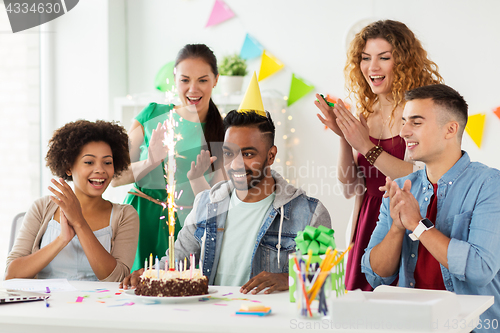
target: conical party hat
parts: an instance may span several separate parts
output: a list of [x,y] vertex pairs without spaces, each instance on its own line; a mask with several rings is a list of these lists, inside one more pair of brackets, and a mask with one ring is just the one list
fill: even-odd
[[258,83],[257,77],[255,71],[242,101],[237,111],[238,112],[254,112],[264,117],[267,117],[262,101],[260,90]]

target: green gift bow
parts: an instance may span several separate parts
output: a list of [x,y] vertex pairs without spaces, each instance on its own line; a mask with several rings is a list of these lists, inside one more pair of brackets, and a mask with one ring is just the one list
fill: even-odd
[[295,239],[296,244],[296,248],[301,251],[302,254],[307,254],[309,250],[312,250],[313,255],[318,255],[325,254],[328,247],[335,249],[336,247],[334,236],[334,230],[328,228],[321,225],[317,228],[310,226],[306,226],[303,232],[299,231]]

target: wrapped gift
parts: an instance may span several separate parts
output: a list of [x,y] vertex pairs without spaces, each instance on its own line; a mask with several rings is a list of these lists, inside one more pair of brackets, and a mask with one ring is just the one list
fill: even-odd
[[[335,249],[334,230],[321,226],[315,228],[311,226],[307,226],[303,232],[299,232],[295,240],[298,253],[290,254],[289,259],[289,293],[291,302],[295,302],[297,289],[300,285],[297,279],[297,270],[295,262],[295,258],[298,254],[311,268],[314,267],[317,269],[311,269],[310,275],[313,275],[324,259],[328,248]],[[330,279],[325,280],[325,288],[334,291],[337,297],[345,292],[344,271],[344,258],[330,271]],[[341,254],[339,253],[337,257]]]

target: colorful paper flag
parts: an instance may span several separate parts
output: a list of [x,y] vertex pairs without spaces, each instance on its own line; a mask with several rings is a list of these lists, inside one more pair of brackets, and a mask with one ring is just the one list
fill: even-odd
[[214,4],[213,8],[208,21],[205,27],[207,27],[221,23],[233,17],[235,15],[234,14],[224,1],[220,0],[216,0]]
[[476,115],[469,116],[465,130],[474,142],[478,147],[479,148],[481,148],[482,139],[485,121],[486,114],[474,114]]
[[259,72],[258,81],[261,81],[266,78],[274,74],[280,70],[284,67],[284,64],[274,56],[264,50],[262,54],[261,64]]
[[242,48],[240,52],[240,57],[247,60],[255,58],[261,56],[264,49],[263,48],[258,41],[247,33]]
[[493,111],[496,116],[500,119],[500,106],[498,107]]
[[294,103],[298,100],[306,95],[313,90],[314,90],[314,86],[311,84],[307,83],[302,79],[297,77],[292,72],[292,78],[289,95],[288,98],[288,106],[292,105]]
[[156,75],[154,83],[155,84],[155,88],[162,92],[165,92],[171,89],[175,85],[174,78],[174,69],[175,61],[170,61],[161,68]]

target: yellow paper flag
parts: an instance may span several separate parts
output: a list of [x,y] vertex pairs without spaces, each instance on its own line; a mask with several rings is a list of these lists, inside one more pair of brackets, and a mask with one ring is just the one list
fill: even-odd
[[261,81],[266,78],[274,74],[280,70],[284,67],[284,64],[272,55],[268,53],[264,50],[262,54],[261,60],[261,64],[259,72],[258,81]]
[[476,115],[469,116],[465,130],[474,142],[478,147],[479,148],[481,148],[482,139],[485,121],[486,114],[474,114]]

